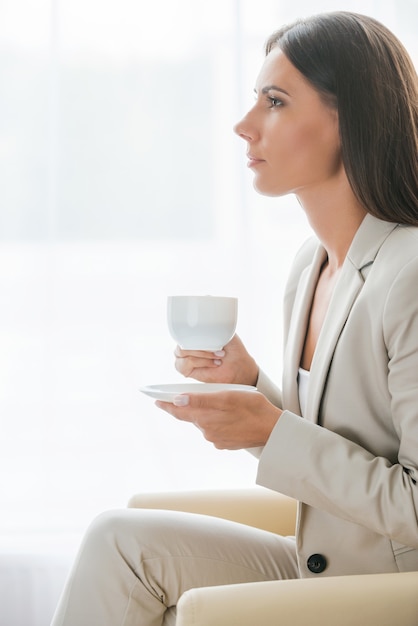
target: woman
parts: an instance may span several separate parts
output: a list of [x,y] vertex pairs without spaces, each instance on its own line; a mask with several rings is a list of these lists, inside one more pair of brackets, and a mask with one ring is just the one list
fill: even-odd
[[190,587],[313,576],[418,570],[418,296],[418,89],[416,73],[403,47],[387,29],[371,18],[341,11],[315,16],[278,30],[267,42],[266,57],[257,81],[255,105],[234,129],[247,143],[248,165],[253,170],[255,188],[262,194],[276,196],[295,193],[317,237],[307,242],[295,259],[285,294],[285,348],[282,392],[273,386],[246,351],[237,336],[219,354],[176,350],[176,368],[183,374],[202,381],[256,384],[260,393],[230,392],[198,396],[179,395],[174,404],[156,403],[176,418],[194,423],[217,448],[251,448],[259,458],[257,483],[296,498],[300,502],[297,538],[285,538],[229,522],[179,513],[127,510],[101,515],[89,530],[55,618],[54,626],[174,624],[177,599]]

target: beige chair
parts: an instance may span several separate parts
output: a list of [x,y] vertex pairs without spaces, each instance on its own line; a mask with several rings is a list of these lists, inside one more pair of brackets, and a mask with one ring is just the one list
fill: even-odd
[[[254,583],[191,589],[182,596],[178,605],[176,626],[378,626],[418,626],[418,572],[403,573],[315,578],[295,580]],[[262,488],[254,489],[140,494],[133,495],[129,503],[130,507],[185,511],[210,515],[236,521],[285,535],[294,534],[296,509],[295,500]]]

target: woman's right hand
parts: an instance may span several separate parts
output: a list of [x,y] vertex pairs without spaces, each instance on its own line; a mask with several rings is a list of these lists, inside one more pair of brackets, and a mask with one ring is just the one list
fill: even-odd
[[175,369],[184,376],[189,378],[193,378],[199,381],[207,383],[222,383],[256,385],[258,374],[258,367],[255,361],[249,354],[239,337],[236,334],[231,341],[226,345],[222,351],[217,352],[213,352],[182,350],[178,345],[175,350]]

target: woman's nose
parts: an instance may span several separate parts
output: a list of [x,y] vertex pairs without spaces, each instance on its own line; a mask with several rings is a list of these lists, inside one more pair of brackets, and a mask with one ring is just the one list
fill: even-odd
[[238,122],[234,125],[233,129],[236,134],[240,137],[246,141],[251,141],[254,137],[254,131],[250,129],[250,125],[248,123],[248,114]]

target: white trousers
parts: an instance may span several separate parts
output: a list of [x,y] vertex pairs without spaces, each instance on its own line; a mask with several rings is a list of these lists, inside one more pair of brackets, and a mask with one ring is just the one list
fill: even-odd
[[175,624],[176,605],[183,592],[194,587],[295,578],[299,577],[294,538],[288,538],[240,524],[202,515],[166,511],[126,509],[102,514],[93,522],[87,532],[58,606],[51,626],[171,626]]

